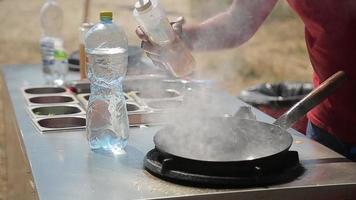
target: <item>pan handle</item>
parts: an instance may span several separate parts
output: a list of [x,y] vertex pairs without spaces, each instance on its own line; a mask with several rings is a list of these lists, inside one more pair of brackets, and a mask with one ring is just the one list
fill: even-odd
[[324,100],[337,88],[348,78],[343,71],[339,71],[333,75],[326,80],[296,104],[285,113],[276,120],[273,124],[285,129],[289,128],[297,121],[308,112],[313,108]]

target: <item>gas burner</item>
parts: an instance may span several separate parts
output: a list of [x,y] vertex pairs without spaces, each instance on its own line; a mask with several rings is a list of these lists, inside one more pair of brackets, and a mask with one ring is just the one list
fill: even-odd
[[228,162],[209,162],[186,159],[163,153],[156,149],[153,149],[147,153],[144,159],[144,166],[146,170],[155,176],[168,181],[179,184],[200,187],[224,188],[239,187],[266,186],[291,181],[299,176],[304,172],[304,168],[300,165],[299,160],[298,152],[294,151],[287,151],[281,154],[275,156],[271,156],[267,158],[250,161]]

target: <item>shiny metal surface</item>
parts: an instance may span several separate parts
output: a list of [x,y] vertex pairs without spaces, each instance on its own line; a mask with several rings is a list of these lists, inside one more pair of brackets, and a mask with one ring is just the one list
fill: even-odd
[[82,106],[83,108],[87,109],[88,105],[89,94],[85,93],[86,94],[80,94],[76,95],[76,96],[78,100]]
[[[38,79],[41,69],[40,65],[11,65],[2,68],[18,126],[18,134],[22,141],[22,148],[27,162],[31,168],[31,172],[39,199],[63,200],[96,199],[222,199],[309,199],[353,199],[356,195],[356,164],[351,162],[329,149],[310,140],[296,131],[289,129],[294,139],[291,149],[298,151],[303,165],[306,170],[302,176],[290,183],[266,187],[235,189],[209,189],[188,187],[169,183],[152,176],[142,169],[143,157],[154,146],[152,138],[161,127],[157,126],[153,127],[131,128],[129,143],[126,154],[115,157],[96,153],[89,150],[86,138],[85,131],[69,131],[51,134],[39,134],[37,129],[33,125],[29,116],[26,112],[26,105],[20,88],[25,87],[29,84],[42,84],[42,80]],[[226,97],[226,105],[230,106],[227,114],[233,115],[241,105],[246,105],[233,97]],[[253,109],[257,119],[271,123],[273,119]],[[70,74],[70,78],[74,79],[79,77]]]

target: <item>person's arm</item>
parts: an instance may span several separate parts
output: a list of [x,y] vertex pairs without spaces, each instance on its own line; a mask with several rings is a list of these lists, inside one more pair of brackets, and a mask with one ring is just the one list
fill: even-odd
[[225,48],[230,48],[238,46],[250,39],[255,33],[267,17],[275,5],[278,0],[235,0],[227,11],[209,19],[198,25],[188,26],[183,28],[183,39],[190,48],[194,50],[213,50]]

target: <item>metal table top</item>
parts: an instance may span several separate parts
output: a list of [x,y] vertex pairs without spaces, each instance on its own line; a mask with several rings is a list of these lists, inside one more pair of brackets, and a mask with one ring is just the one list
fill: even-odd
[[[162,198],[207,199],[226,199],[239,197],[248,199],[261,197],[266,194],[273,195],[289,194],[291,199],[303,197],[303,193],[294,191],[307,191],[317,187],[316,193],[323,187],[330,189],[338,187],[348,188],[347,192],[353,195],[356,193],[356,163],[349,162],[343,157],[323,146],[290,129],[294,140],[291,149],[299,152],[301,162],[306,170],[304,174],[295,180],[285,184],[254,188],[232,189],[216,189],[196,188],[178,185],[161,180],[143,170],[143,159],[146,153],[154,147],[152,137],[161,127],[157,126],[140,128],[131,128],[129,142],[126,154],[115,157],[92,152],[88,147],[85,131],[70,131],[54,133],[42,134],[35,128],[26,109],[25,100],[21,91],[23,87],[42,84],[41,71],[40,65],[9,65],[2,68],[3,74],[12,103],[23,142],[23,149],[27,155],[34,179],[39,198],[55,200],[64,199],[70,200],[87,199],[158,199]],[[235,112],[244,103],[232,97],[226,100],[228,104],[232,105],[231,113]],[[272,118],[254,109],[258,120],[272,122]],[[73,73],[68,76],[75,79],[77,75]]]

